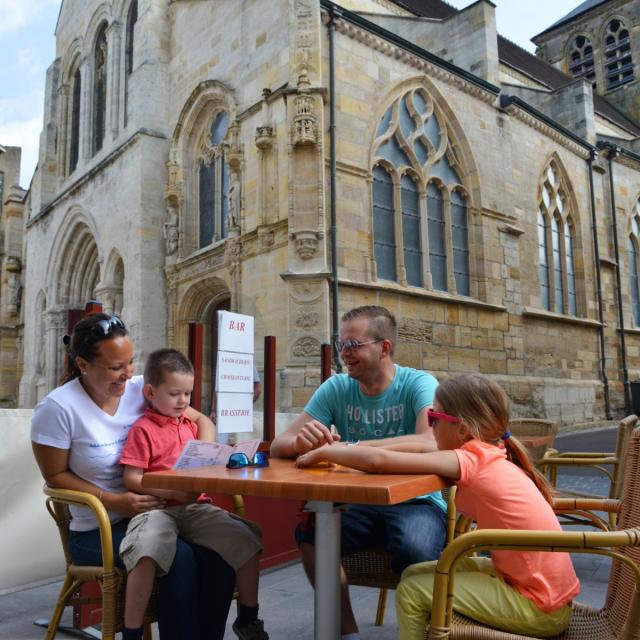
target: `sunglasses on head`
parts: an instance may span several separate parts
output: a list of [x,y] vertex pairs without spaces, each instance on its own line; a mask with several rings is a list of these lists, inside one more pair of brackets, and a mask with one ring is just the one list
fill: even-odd
[[250,466],[257,467],[265,467],[270,466],[266,452],[259,452],[254,455],[252,460],[250,461],[248,457],[245,453],[235,453],[231,454],[226,465],[227,468],[232,469],[236,469]]
[[461,422],[460,418],[444,413],[434,411],[433,409],[429,408],[427,412],[428,427],[433,427],[438,420],[442,420],[454,424]]
[[334,342],[335,350],[339,353],[346,349],[347,350],[354,352],[358,351],[362,346],[379,342],[384,341],[383,337],[371,340],[365,341],[360,341],[356,339],[350,339],[344,340],[336,339]]
[[[102,319],[96,322],[89,330],[83,341],[78,349],[79,354],[87,345],[105,338],[112,334],[114,328],[120,329],[126,332],[126,328],[123,322],[119,317],[114,315],[107,319]],[[65,336],[63,340],[65,344],[70,344],[69,336]]]

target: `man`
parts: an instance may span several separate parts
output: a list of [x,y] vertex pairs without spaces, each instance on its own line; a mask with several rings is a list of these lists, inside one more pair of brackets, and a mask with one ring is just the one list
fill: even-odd
[[[303,411],[285,431],[272,442],[271,455],[275,457],[294,457],[326,444],[334,446],[352,446],[361,441],[367,445],[399,448],[411,451],[428,451],[437,449],[432,432],[427,423],[427,410],[432,404],[437,382],[431,374],[393,364],[393,353],[397,335],[396,319],[385,307],[363,306],[344,313],[337,346],[348,373],[332,376],[317,389]],[[352,505],[343,513],[341,521],[341,555],[381,544],[391,553],[393,570],[400,574],[409,564],[436,559],[444,546],[446,531],[446,504],[438,492],[398,505],[386,506]],[[344,571],[341,577],[341,631],[343,640],[358,640],[360,636],[351,605]],[[311,583],[314,578],[314,526],[298,526],[296,535],[302,554],[303,565]],[[339,433],[334,435],[330,429],[333,424]]]

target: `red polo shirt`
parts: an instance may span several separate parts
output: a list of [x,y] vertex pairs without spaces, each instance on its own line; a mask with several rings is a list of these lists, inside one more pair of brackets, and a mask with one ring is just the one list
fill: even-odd
[[132,425],[120,459],[121,464],[141,468],[146,472],[165,470],[172,468],[188,440],[197,439],[198,429],[197,424],[184,416],[177,418],[168,417],[157,412],[151,408],[147,408],[144,414]]

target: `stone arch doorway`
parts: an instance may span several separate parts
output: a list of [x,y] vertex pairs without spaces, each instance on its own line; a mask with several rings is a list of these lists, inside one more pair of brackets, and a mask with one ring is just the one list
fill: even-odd
[[209,278],[193,285],[184,295],[178,316],[178,330],[176,334],[176,347],[189,355],[196,369],[196,386],[194,397],[200,396],[200,410],[207,415],[214,409],[218,325],[217,320],[217,311],[230,309],[231,294],[227,285],[221,278]]
[[218,311],[230,311],[230,297],[217,296],[209,302],[203,314],[202,321],[202,358],[201,381],[202,386],[201,399],[201,410],[208,414],[215,410],[215,382],[217,366],[218,338]]

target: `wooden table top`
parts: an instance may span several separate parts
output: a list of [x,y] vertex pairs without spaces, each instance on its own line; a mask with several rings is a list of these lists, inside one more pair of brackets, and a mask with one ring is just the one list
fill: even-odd
[[295,467],[293,460],[271,459],[269,468],[248,467],[232,470],[223,465],[218,465],[186,470],[171,470],[148,473],[143,476],[142,487],[211,493],[238,494],[265,497],[324,501],[342,503],[383,504],[395,504],[446,487],[447,483],[437,475],[381,474],[370,474],[343,467],[317,467],[300,469]]

